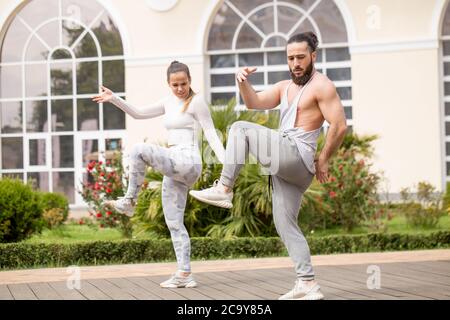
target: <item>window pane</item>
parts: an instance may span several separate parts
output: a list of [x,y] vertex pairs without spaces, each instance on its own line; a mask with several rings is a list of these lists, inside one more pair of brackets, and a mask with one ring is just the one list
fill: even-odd
[[212,87],[229,86],[235,86],[235,75],[233,74],[215,74],[211,75],[211,85]]
[[445,76],[450,75],[450,62],[445,62],[444,65],[444,74]]
[[86,167],[90,161],[97,161],[98,159],[98,140],[83,140],[82,143],[82,151],[83,163],[83,167]]
[[33,139],[29,140],[29,165],[32,166],[45,166],[46,164],[46,140],[44,139]]
[[279,31],[285,34],[287,34],[291,29],[301,18],[303,16],[302,13],[289,7],[279,6],[278,7],[278,25]]
[[280,81],[290,79],[291,77],[289,72],[287,71],[279,71],[277,72],[269,72],[268,75],[268,83],[270,84],[274,84]]
[[347,42],[347,37],[346,26],[340,11],[335,4],[334,1],[321,1],[317,7],[312,11],[311,16],[318,26],[322,35],[322,41],[326,43]]
[[446,96],[450,95],[450,82],[445,82],[444,85],[445,86],[444,89],[444,93]]
[[31,1],[27,2],[27,5],[23,7],[19,14],[27,23],[30,27],[34,28],[47,19],[53,18],[58,16],[58,0],[40,0],[38,1]]
[[79,36],[84,32],[84,27],[83,27],[79,24],[73,21],[65,20],[63,20],[62,25],[62,42],[64,46],[71,47],[74,43],[74,42],[78,40]]
[[56,132],[65,131],[73,131],[73,100],[51,100],[52,131]]
[[84,131],[99,130],[99,105],[90,99],[78,99],[77,111],[78,129],[80,131]]
[[30,33],[29,31],[22,22],[20,22],[18,18],[15,18],[10,25],[7,30],[2,46],[0,46],[1,52],[1,62],[17,62],[22,61],[23,48],[28,37]]
[[261,45],[262,39],[260,35],[254,31],[251,27],[246,24],[241,29],[237,39],[236,47],[237,49],[252,48],[259,48]]
[[443,48],[444,56],[449,56],[450,54],[450,41],[444,41],[443,44]]
[[282,51],[283,52],[268,52],[267,55],[267,61],[268,65],[287,65],[287,59],[286,52]]
[[249,81],[254,85],[264,85],[264,74],[262,73],[255,73],[251,75],[250,74]]
[[224,93],[212,93],[211,96],[211,103],[214,105],[225,105],[229,103],[231,99],[235,99],[236,98],[236,94],[233,92],[228,92]]
[[333,48],[329,49],[326,49],[326,59],[328,62],[339,61],[346,61],[350,60],[350,56],[349,49],[347,48]]
[[23,180],[23,173],[3,173],[2,176],[2,178],[6,178],[20,180],[24,181]]
[[[110,89],[114,92],[118,93],[119,92],[125,92],[125,86],[124,82],[125,78],[125,69],[123,60],[119,60],[115,61],[103,61],[103,85]],[[96,92],[99,90],[97,88]]]
[[90,33],[86,33],[82,39],[79,42],[74,49],[75,55],[77,58],[92,57],[96,57],[100,56],[100,52],[97,51],[97,48],[93,39]]
[[260,5],[269,2],[266,0],[254,0],[250,1],[246,0],[233,0],[229,1],[243,14],[246,15],[255,8]]
[[22,71],[20,66],[2,66],[0,69],[0,98],[22,98]]
[[47,172],[28,172],[27,177],[28,183],[32,185],[33,189],[36,189],[41,191],[48,192],[49,190],[49,173]]
[[339,87],[341,88],[337,88],[338,95],[340,96],[341,100],[351,100],[352,98],[352,88],[350,87]]
[[47,61],[48,55],[49,53],[43,42],[39,40],[36,36],[33,36],[28,46],[25,56],[25,60],[28,61]]
[[99,76],[98,71],[98,62],[85,62],[77,64],[77,94],[94,94],[98,93],[99,88],[98,77]]
[[447,176],[450,176],[450,162],[446,162],[447,174]]
[[38,34],[43,41],[51,48],[54,48],[59,46],[59,31],[60,25],[58,21],[54,21],[44,25],[38,30]]
[[51,95],[72,95],[73,93],[72,65],[71,63],[52,63],[51,66]]
[[316,30],[315,29],[314,27],[308,19],[305,19],[296,29],[292,34],[293,35],[300,33]]
[[74,173],[72,172],[53,172],[52,177],[53,175],[53,192],[61,193],[65,195],[70,203],[74,203],[75,196],[74,179]]
[[274,12],[273,7],[267,7],[259,10],[250,17],[250,21],[261,31],[266,35],[274,32]]
[[446,136],[449,136],[450,134],[450,122],[446,122],[445,125],[445,132]]
[[71,59],[72,57],[71,53],[68,51],[64,49],[59,49],[55,51],[54,51],[51,57],[51,59],[55,60],[66,59]]
[[241,20],[241,18],[229,7],[224,3],[219,10],[214,18],[208,37],[208,50],[214,50],[231,49],[233,37],[237,27]]
[[248,54],[239,54],[239,66],[260,66],[264,65],[264,57],[263,53],[250,53]]
[[125,129],[125,113],[114,105],[108,103],[103,105],[104,123],[104,130],[118,130]]
[[317,52],[316,62],[318,62],[318,63],[323,61],[323,49],[318,49]]
[[445,105],[445,114],[446,116],[450,116],[450,102],[446,102]]
[[73,136],[52,136],[52,162],[53,168],[74,168],[74,145]]
[[334,69],[327,69],[327,76],[333,81],[340,81],[351,80],[351,69],[349,68],[338,68]]
[[101,49],[101,55],[106,56],[123,55],[123,50],[121,37],[119,31],[115,25],[110,17],[106,13],[93,25],[92,30],[100,43]]
[[0,118],[1,126],[1,133],[17,133],[22,132],[22,102],[0,102],[1,110]]
[[449,156],[450,156],[450,142],[446,142],[446,155]]
[[235,55],[211,55],[210,60],[211,68],[225,68],[234,67],[235,65]]
[[11,138],[1,138],[2,146],[2,169],[23,169],[23,137],[15,137]]
[[47,85],[48,81],[47,66],[46,64],[26,64],[25,67],[25,91],[26,97],[34,97],[47,96]]
[[48,132],[48,119],[47,104],[47,100],[42,100],[40,101],[26,101],[26,112],[27,132]]
[[[63,17],[73,18],[80,21],[86,25],[90,25],[94,19],[103,9],[100,4],[96,1],[74,0],[61,0],[62,8],[62,13]],[[73,28],[73,26],[70,27]]]
[[266,43],[265,46],[266,48],[275,47],[284,47],[287,45],[287,41],[282,37],[278,36],[273,36],[275,37],[271,37]]
[[106,151],[120,151],[122,148],[122,140],[118,138],[116,139],[106,139],[105,143],[106,149]]
[[351,120],[352,118],[352,107],[346,106],[344,108],[345,115],[347,120]]

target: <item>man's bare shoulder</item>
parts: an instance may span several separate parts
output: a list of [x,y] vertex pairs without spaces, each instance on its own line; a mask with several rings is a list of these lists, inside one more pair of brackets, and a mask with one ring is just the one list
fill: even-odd
[[325,94],[325,95],[336,92],[336,88],[333,82],[325,75],[319,72],[317,72],[311,84],[311,87],[313,87],[315,92],[319,95],[321,95]]

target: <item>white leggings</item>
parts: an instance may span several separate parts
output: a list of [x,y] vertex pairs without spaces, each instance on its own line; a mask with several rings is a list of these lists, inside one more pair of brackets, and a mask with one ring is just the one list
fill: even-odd
[[178,145],[167,148],[152,144],[141,143],[135,146],[130,156],[131,166],[129,184],[126,197],[136,200],[145,176],[146,167],[150,166],[164,175],[162,186],[162,204],[166,223],[170,231],[172,241],[178,264],[178,270],[185,272],[191,272],[190,259],[190,253],[191,249],[189,236],[184,224],[184,214],[188,190],[200,176],[202,170],[201,157],[197,146],[189,145]]

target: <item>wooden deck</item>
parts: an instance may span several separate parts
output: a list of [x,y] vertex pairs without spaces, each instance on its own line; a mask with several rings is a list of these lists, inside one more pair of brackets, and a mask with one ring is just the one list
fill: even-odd
[[[191,289],[163,289],[159,287],[159,283],[167,279],[168,275],[119,277],[113,278],[82,280],[80,290],[67,288],[65,281],[0,284],[0,299],[7,300],[126,300],[273,300],[293,288],[295,277],[293,268],[268,268],[270,269],[242,270],[194,273],[199,286]],[[366,270],[370,264],[315,266],[316,277],[327,300],[417,300],[450,300],[450,259],[440,261],[423,261],[375,264],[381,269],[381,289],[368,289],[367,282],[369,275]]]

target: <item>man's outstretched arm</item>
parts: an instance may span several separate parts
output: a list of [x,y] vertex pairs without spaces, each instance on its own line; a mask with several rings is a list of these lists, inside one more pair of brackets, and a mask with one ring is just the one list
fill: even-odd
[[338,95],[335,86],[330,80],[328,83],[320,88],[317,98],[319,107],[325,119],[330,125],[327,134],[325,144],[316,162],[316,177],[322,184],[328,180],[328,162],[332,155],[335,153],[342,143],[347,130],[346,120],[343,106]]
[[257,93],[253,88],[251,84],[248,79],[249,76],[256,71],[257,68],[253,67],[244,67],[237,72],[236,77],[238,82],[239,90],[244,102],[248,109],[256,109],[263,110],[272,109],[276,107],[280,104],[280,83],[278,83],[266,90]]

